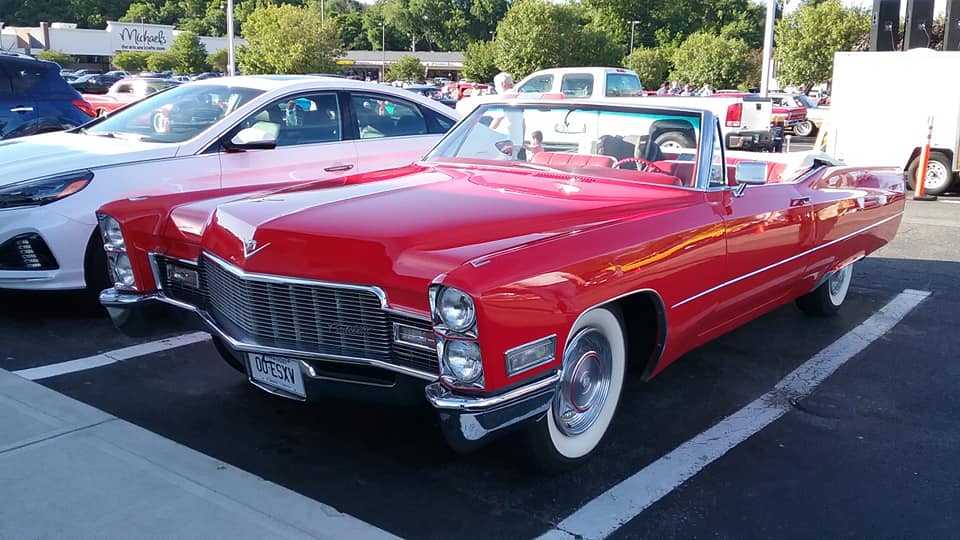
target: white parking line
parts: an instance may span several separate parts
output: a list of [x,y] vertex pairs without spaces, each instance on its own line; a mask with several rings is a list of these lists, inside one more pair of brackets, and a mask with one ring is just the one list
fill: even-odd
[[779,382],[772,390],[589,502],[543,535],[539,539],[602,539],[611,534],[727,452],[791,410],[790,399],[806,395],[841,366],[891,329],[931,293],[907,289],[901,293],[868,319],[801,365]]
[[90,369],[169,349],[209,340],[211,336],[204,332],[195,332],[182,335],[127,347],[84,358],[43,366],[15,371],[13,373],[29,380],[37,380]]

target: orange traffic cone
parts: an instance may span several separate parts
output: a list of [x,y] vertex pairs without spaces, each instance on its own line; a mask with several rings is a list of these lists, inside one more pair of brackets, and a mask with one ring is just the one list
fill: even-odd
[[924,194],[925,181],[927,172],[930,154],[930,148],[932,136],[933,122],[933,118],[931,115],[928,119],[928,130],[927,139],[919,158],[920,160],[916,178],[914,178],[915,190],[913,200],[924,201],[933,201],[937,200],[937,196]]

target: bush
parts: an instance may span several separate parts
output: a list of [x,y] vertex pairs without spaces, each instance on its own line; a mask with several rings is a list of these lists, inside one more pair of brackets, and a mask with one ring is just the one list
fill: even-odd
[[401,58],[389,67],[385,75],[387,81],[397,80],[423,82],[425,74],[424,67],[416,56],[409,55]]
[[666,52],[659,48],[653,49],[635,49],[633,54],[624,58],[623,62],[630,69],[634,70],[638,75],[644,89],[656,89],[662,82],[666,81],[671,68],[671,64]]
[[136,51],[120,51],[112,58],[112,64],[119,69],[131,72],[143,71],[147,69],[148,60],[151,53]]
[[39,59],[54,62],[62,67],[66,67],[77,63],[77,57],[55,50],[45,50],[35,56]]

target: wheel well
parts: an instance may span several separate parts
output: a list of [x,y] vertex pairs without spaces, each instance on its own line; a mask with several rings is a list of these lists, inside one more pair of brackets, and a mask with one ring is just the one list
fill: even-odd
[[95,227],[92,232],[87,244],[85,251],[83,264],[84,274],[84,279],[88,289],[97,292],[108,287],[112,286],[109,276],[109,269],[107,268],[106,257],[103,247],[103,240],[101,236],[99,228]]
[[[951,168],[955,165],[954,158],[954,153],[951,149],[943,148],[931,147],[931,152],[937,152],[945,155],[951,164]],[[922,147],[916,147],[912,152],[903,169],[907,170],[915,159],[918,158],[922,150]]]
[[642,378],[647,381],[651,376],[662,354],[666,340],[667,334],[666,316],[663,301],[655,291],[641,291],[621,298],[616,301],[622,315],[626,336],[628,365],[639,367],[642,371]]

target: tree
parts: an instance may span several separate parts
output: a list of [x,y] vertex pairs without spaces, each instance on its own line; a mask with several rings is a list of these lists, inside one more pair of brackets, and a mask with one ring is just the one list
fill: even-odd
[[36,56],[38,59],[47,61],[54,62],[63,67],[77,63],[77,59],[75,56],[64,53],[60,51],[50,49],[52,50],[45,50],[41,52]]
[[743,40],[723,37],[699,31],[686,39],[675,52],[672,59],[673,65],[671,78],[697,86],[707,83],[716,88],[744,87],[752,64],[751,50]]
[[150,71],[161,72],[172,70],[178,65],[179,61],[171,55],[167,53],[151,53],[147,59],[147,67]]
[[287,5],[265,5],[256,8],[242,25],[247,44],[238,50],[238,63],[242,72],[251,74],[268,73],[307,73],[330,72],[337,70],[336,58],[341,56],[339,33],[333,18],[321,25],[320,15],[309,9]]
[[133,72],[142,71],[148,69],[148,60],[151,54],[146,52],[136,51],[121,51],[116,54],[111,61],[113,65],[122,70]]
[[639,49],[635,49],[634,53],[625,57],[623,63],[629,68],[636,71],[644,88],[649,89],[657,88],[662,82],[666,80],[671,68],[671,64],[670,59],[663,49],[659,48],[650,49],[643,48]]
[[852,50],[860,37],[870,29],[870,18],[865,10],[854,8],[844,8],[838,0],[827,0],[815,5],[803,5],[780,21],[776,27],[776,47],[774,55],[779,64],[777,79],[781,85],[792,84],[809,86],[832,79],[834,52]]
[[229,59],[227,49],[219,49],[207,56],[207,63],[214,69],[222,73],[226,72]]
[[191,32],[181,32],[174,38],[168,53],[177,60],[177,64],[174,69],[179,73],[198,73],[208,70],[207,57],[207,53],[205,45],[200,41],[199,36]]
[[496,64],[513,75],[517,80],[536,70],[562,66],[615,65],[623,57],[623,48],[609,35],[593,25],[585,18],[587,12],[574,4],[554,4],[541,0],[516,0],[510,7],[505,17],[498,26],[496,36]]
[[491,41],[477,41],[467,45],[464,55],[464,63],[462,76],[474,81],[488,81],[493,80],[494,76],[500,71],[497,66],[496,61],[496,49],[495,44]]
[[159,9],[154,4],[146,2],[132,2],[129,6],[125,14],[119,18],[120,22],[159,24],[162,23]]
[[396,62],[390,65],[385,75],[386,80],[391,81],[396,80],[422,82],[424,79],[424,67],[417,56],[408,55],[401,58]]

